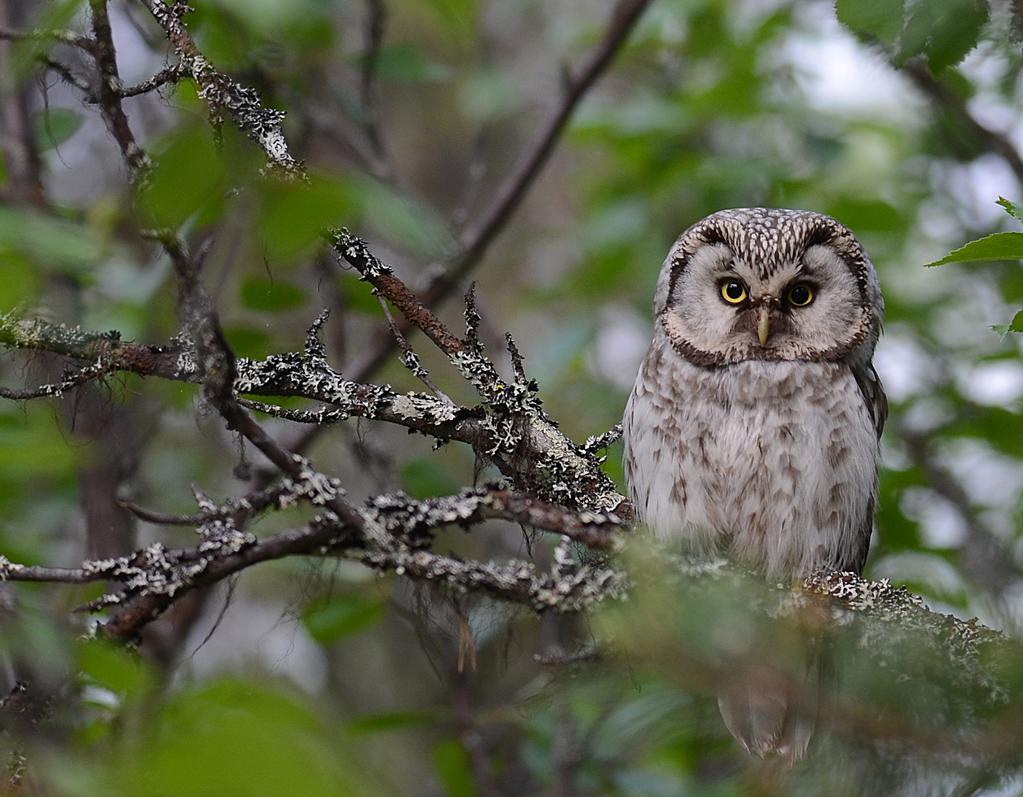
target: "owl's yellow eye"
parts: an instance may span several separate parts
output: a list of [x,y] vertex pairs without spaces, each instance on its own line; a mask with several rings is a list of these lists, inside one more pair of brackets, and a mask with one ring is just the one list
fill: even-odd
[[809,305],[814,300],[814,294],[812,290],[808,285],[800,283],[790,287],[787,293],[787,299],[790,304],[796,307],[803,307]]
[[740,304],[746,300],[748,296],[746,288],[742,282],[735,280],[726,280],[721,285],[721,297],[728,303],[734,305]]

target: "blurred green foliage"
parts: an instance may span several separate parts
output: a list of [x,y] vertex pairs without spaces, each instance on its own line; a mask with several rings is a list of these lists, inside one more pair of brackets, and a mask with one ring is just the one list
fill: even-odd
[[[609,73],[577,112],[556,156],[475,273],[491,351],[512,330],[550,413],[577,441],[617,423],[649,332],[650,302],[662,258],[682,228],[721,207],[768,205],[810,208],[832,214],[855,231],[871,254],[886,293],[887,323],[877,362],[892,403],[869,574],[910,585],[938,607],[1019,633],[1023,542],[1023,365],[1019,362],[1023,276],[1017,206],[996,196],[1023,197],[1019,177],[953,108],[963,103],[1013,140],[1020,100],[1020,54],[1011,19],[977,1],[659,0],[653,3]],[[759,589],[681,590],[656,570],[640,571],[647,590],[570,633],[521,612],[379,579],[353,563],[288,562],[257,567],[212,597],[167,660],[78,640],[84,628],[69,609],[97,595],[95,588],[0,585],[0,651],[50,699],[52,711],[40,725],[0,733],[4,752],[27,754],[30,786],[39,793],[83,795],[485,794],[480,768],[507,794],[699,795],[896,793],[921,788],[912,755],[871,749],[854,732],[820,740],[820,758],[788,772],[752,763],[723,730],[713,694],[716,666],[736,644],[751,656],[799,659],[804,629],[749,613]],[[137,193],[127,185],[115,146],[88,104],[57,82],[32,95],[32,130],[44,163],[45,206],[0,205],[0,313],[58,320],[157,344],[178,333],[172,268],[137,230],[172,226],[204,257],[204,276],[237,354],[254,357],[296,349],[322,306],[333,311],[325,335],[332,364],[347,369],[369,350],[381,309],[366,285],[322,255],[322,230],[340,222],[359,232],[416,287],[453,254],[560,93],[563,63],[571,70],[604,32],[606,4],[487,3],[482,0],[386,0],[386,35],[373,59],[363,41],[366,7],[357,3],[198,1],[186,22],[209,59],[288,114],[284,130],[313,177],[305,184],[263,180],[261,152],[228,122],[212,130],[194,85],[186,81],[124,105],[155,166]],[[194,512],[193,482],[218,499],[244,492],[263,463],[224,434],[189,386],[115,377],[85,397],[0,406],[0,554],[25,563],[71,564],[84,556],[83,484],[111,464],[132,498],[165,511]],[[418,497],[447,493],[491,475],[468,451],[354,421],[323,436],[311,455],[356,498],[399,487]],[[888,670],[863,663],[851,636],[833,638],[838,697],[893,714],[904,707],[928,739],[962,722],[972,696],[955,695],[936,663],[911,645],[895,651]],[[549,546],[515,528],[442,534],[437,549],[479,559],[547,558]],[[122,74],[142,79],[164,66],[165,45],[151,29],[142,37],[115,3]],[[542,668],[534,653],[595,638],[615,652],[607,661]],[[4,385],[53,381],[61,367],[47,358],[3,354]],[[33,26],[82,28],[85,3],[40,3]],[[926,786],[991,787],[999,775],[957,762]],[[457,400],[473,400],[438,353],[415,341],[435,380]],[[923,59],[952,100],[945,106],[906,77]],[[137,524],[138,543],[191,544],[191,532]],[[12,74],[31,75],[43,43],[18,42]],[[422,388],[393,358],[376,378],[406,389]],[[361,69],[376,68],[375,108],[364,108]],[[1016,696],[1023,670],[1011,659],[1000,668]],[[360,130],[375,117],[383,145],[377,154]],[[271,514],[255,531],[268,534],[295,520]],[[621,483],[620,448],[612,447],[606,468]],[[276,436],[294,434],[284,422],[267,424]],[[461,323],[457,306],[444,311],[454,329]]]

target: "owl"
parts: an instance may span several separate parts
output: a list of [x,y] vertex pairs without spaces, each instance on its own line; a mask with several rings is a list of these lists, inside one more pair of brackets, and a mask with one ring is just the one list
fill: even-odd
[[[876,498],[879,439],[887,413],[887,400],[871,361],[882,323],[883,301],[874,267],[851,231],[829,216],[801,210],[746,208],[719,211],[694,224],[677,239],[662,266],[654,300],[655,329],[624,414],[624,472],[637,517],[661,540],[679,540],[694,553],[724,555],[777,581],[798,579],[824,568],[861,572],[867,556]],[[795,758],[803,755],[812,732],[816,708],[761,684],[753,677],[721,692],[718,700],[727,727],[751,753]]]

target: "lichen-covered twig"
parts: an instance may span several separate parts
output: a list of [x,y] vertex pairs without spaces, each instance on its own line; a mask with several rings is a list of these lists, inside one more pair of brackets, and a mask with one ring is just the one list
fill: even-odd
[[[549,530],[596,549],[614,549],[619,521],[611,515],[578,514],[500,489],[468,490],[452,496],[417,501],[401,494],[374,497],[358,510],[358,527],[351,526],[334,511],[337,483],[306,468],[297,479],[287,478],[273,489],[247,499],[215,505],[200,496],[201,512],[191,516],[170,516],[137,509],[139,516],[156,521],[194,524],[200,541],[191,548],[169,549],[158,543],[123,557],[85,562],[74,569],[22,565],[0,557],[0,580],[79,584],[100,581],[113,582],[118,587],[82,608],[87,610],[114,609],[112,616],[100,627],[104,635],[127,639],[190,590],[216,582],[258,562],[294,555],[335,555],[356,559],[375,569],[388,570],[464,592],[479,591],[500,599],[523,604],[537,611],[574,611],[600,600],[622,594],[625,578],[617,571],[599,563],[561,563],[545,575],[526,562],[487,563],[462,561],[425,550],[435,531],[449,525],[469,527],[497,517]],[[239,512],[249,516],[260,510],[285,508],[303,502],[321,511],[308,525],[259,539],[237,523]],[[369,523],[385,533],[390,543],[382,545],[363,536]]]
[[169,39],[179,59],[178,69],[193,77],[198,87],[200,96],[208,105],[213,123],[220,124],[225,113],[229,115],[239,129],[251,138],[263,149],[272,172],[286,178],[301,178],[304,174],[301,163],[292,156],[283,132],[284,112],[264,107],[256,91],[233,80],[215,68],[198,48],[182,21],[182,17],[188,10],[187,4],[178,0],[168,3],[157,0],[142,0]]
[[[302,396],[328,405],[319,411],[284,411],[267,404],[247,406],[305,422],[335,421],[345,417],[359,417],[397,424],[432,437],[466,443],[491,460],[523,489],[571,508],[624,512],[624,500],[601,470],[596,459],[564,436],[544,413],[535,395],[535,386],[501,380],[490,363],[474,352],[462,352],[461,368],[484,386],[488,404],[483,407],[461,407],[425,393],[398,393],[388,386],[351,382],[332,369],[307,339],[307,350],[270,356],[263,360],[236,360],[234,391],[243,395]],[[88,363],[101,360],[112,370],[198,383],[202,374],[190,347],[180,345],[151,346],[123,341],[114,333],[97,334],[40,321],[0,317],[0,342],[8,347],[59,353]],[[320,327],[310,329],[314,341]]]
[[[488,417],[483,424],[492,444],[485,452],[508,476],[515,472],[511,460],[527,454],[542,460],[530,471],[538,476],[528,485],[542,496],[575,507],[613,510],[624,500],[600,469],[598,460],[566,438],[542,411],[534,389],[518,380],[507,386],[478,346],[469,347],[456,337],[360,239],[341,227],[330,234],[334,250],[401,311],[407,320],[425,333],[440,348],[487,399]],[[199,51],[181,20],[188,6],[179,0],[169,4],[156,0],[143,0],[176,49],[180,66],[196,80],[216,122],[222,109],[228,111],[237,126],[262,146],[275,172],[290,178],[305,178],[304,166],[292,157],[282,131],[283,114],[263,107],[256,92],[233,81],[215,69]],[[562,119],[553,125],[545,141],[529,160],[528,172],[539,168],[578,99],[602,71],[646,5],[646,0],[619,0],[607,35],[579,81],[569,85]],[[518,201],[512,196],[504,202],[510,208]],[[236,402],[229,407],[245,412]],[[524,177],[522,191],[532,178]]]
[[582,448],[589,453],[596,455],[599,452],[606,449],[622,438],[623,430],[622,423],[618,423],[606,432],[599,435],[588,437]]
[[478,451],[492,460],[509,476],[509,465],[519,458],[531,462],[529,487],[543,497],[573,507],[612,511],[625,501],[611,481],[600,469],[598,459],[567,438],[542,409],[535,383],[525,378],[521,357],[513,346],[516,378],[509,382],[502,378],[483,350],[476,333],[479,317],[472,290],[466,297],[466,336],[464,340],[458,337],[393,274],[393,269],[371,253],[363,241],[344,228],[332,232],[332,243],[336,253],[355,268],[378,292],[389,300],[445,354],[465,379],[476,388],[487,411],[483,426],[491,445]]
[[182,79],[185,73],[180,64],[175,64],[161,70],[149,78],[131,86],[124,86],[119,91],[119,95],[123,98],[133,97],[154,91],[166,85],[175,83]]
[[378,295],[380,305],[388,325],[402,352],[402,364],[435,395],[443,400],[453,404],[451,400],[433,381],[418,355],[412,347],[402,332],[384,298]]
[[0,398],[19,401],[45,397],[60,398],[66,393],[87,383],[101,378],[110,372],[110,367],[100,359],[96,362],[67,372],[60,382],[46,384],[33,388],[19,390],[0,387]]

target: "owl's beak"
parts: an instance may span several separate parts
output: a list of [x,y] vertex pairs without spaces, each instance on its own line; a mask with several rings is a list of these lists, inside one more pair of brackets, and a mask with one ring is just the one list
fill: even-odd
[[758,309],[757,324],[757,335],[761,346],[766,346],[770,333],[770,311],[768,307],[763,306]]

